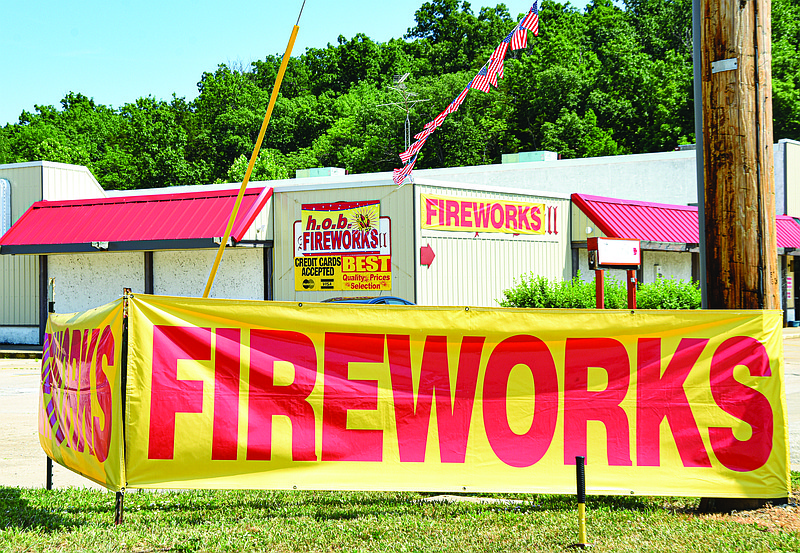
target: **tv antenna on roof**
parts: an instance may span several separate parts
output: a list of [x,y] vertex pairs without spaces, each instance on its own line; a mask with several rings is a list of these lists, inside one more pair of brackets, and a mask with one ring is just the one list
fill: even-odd
[[404,140],[406,150],[411,146],[410,121],[409,113],[412,106],[418,103],[429,101],[431,99],[411,99],[419,95],[408,90],[406,82],[411,73],[407,72],[402,75],[396,75],[394,78],[394,86],[388,88],[399,93],[402,97],[402,102],[396,102],[383,104],[379,104],[378,107],[387,106],[397,106],[406,113]]

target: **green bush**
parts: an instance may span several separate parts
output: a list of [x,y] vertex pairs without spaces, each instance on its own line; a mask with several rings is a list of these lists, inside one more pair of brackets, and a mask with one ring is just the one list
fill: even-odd
[[[596,304],[594,279],[588,282],[581,280],[580,273],[569,281],[552,281],[542,276],[532,274],[520,276],[520,282],[503,291],[504,298],[497,303],[504,307],[552,308],[567,308],[572,309],[595,308]],[[676,279],[661,279],[654,283],[639,285],[637,293],[637,309],[696,309],[700,307],[700,291],[697,284]],[[608,309],[627,309],[627,291],[625,283],[612,276],[606,276],[604,286],[604,306]]]
[[670,278],[668,279],[660,279],[653,283],[640,285],[637,294],[637,308],[646,309],[699,309],[701,305],[701,292],[698,283]]
[[[543,276],[531,274],[521,276],[520,282],[513,287],[503,291],[504,297],[499,303],[503,307],[560,308],[578,309],[595,308],[596,304],[594,280],[588,282],[581,280],[579,271],[577,276],[570,280],[552,282]],[[627,307],[627,291],[623,282],[613,277],[606,277],[604,284],[604,306],[609,309],[623,309]]]

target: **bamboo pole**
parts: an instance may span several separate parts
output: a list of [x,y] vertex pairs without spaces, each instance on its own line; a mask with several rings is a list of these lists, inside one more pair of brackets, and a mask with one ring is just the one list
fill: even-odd
[[229,219],[227,227],[215,259],[202,298],[207,298],[214,282],[215,276],[229,238],[248,183],[258,156],[259,151],[265,135],[283,78],[299,28],[299,15],[297,23],[293,27],[287,47],[281,63],[271,95],[266,113],[253,151],[250,158],[246,172]]

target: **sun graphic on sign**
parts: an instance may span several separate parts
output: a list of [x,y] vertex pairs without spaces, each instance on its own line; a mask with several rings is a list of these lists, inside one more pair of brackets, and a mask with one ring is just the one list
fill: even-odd
[[358,208],[352,213],[351,220],[351,226],[361,231],[366,231],[377,227],[378,213],[376,206],[363,206],[365,207]]

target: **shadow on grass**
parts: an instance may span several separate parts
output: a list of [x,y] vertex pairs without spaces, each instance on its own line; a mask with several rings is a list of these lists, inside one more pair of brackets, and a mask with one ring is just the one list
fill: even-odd
[[[490,498],[522,501],[513,503],[495,502],[431,502],[425,500],[440,494],[400,492],[271,491],[266,490],[195,490],[166,492],[150,491],[126,493],[125,516],[145,522],[152,513],[170,513],[186,525],[205,524],[210,520],[234,520],[238,518],[258,520],[304,518],[319,520],[354,520],[359,518],[404,515],[439,518],[488,511],[501,511],[520,515],[537,512],[568,512],[577,510],[576,497],[569,495],[492,494],[477,494],[482,498]],[[588,496],[586,505],[589,511],[651,511],[665,509],[671,511],[694,511],[693,507],[684,508],[685,503],[674,502],[672,498],[657,498],[638,496]],[[113,512],[113,504],[88,507],[92,510]],[[474,498],[475,494],[450,494]]]
[[345,520],[378,515],[414,511],[414,501],[419,501],[419,494],[403,493],[318,492],[308,491],[219,490],[212,492],[202,490],[179,492],[135,492],[126,494],[125,507],[126,515],[153,512],[169,512],[181,517],[186,524],[202,523],[212,517],[230,517],[232,513],[245,513],[255,518],[290,518],[307,517],[315,519]]
[[28,499],[24,498],[22,490],[18,488],[0,486],[0,530],[12,528],[25,529],[35,528],[41,531],[50,532],[67,528],[73,528],[83,525],[82,521],[66,517],[56,509],[51,510],[33,505]]

